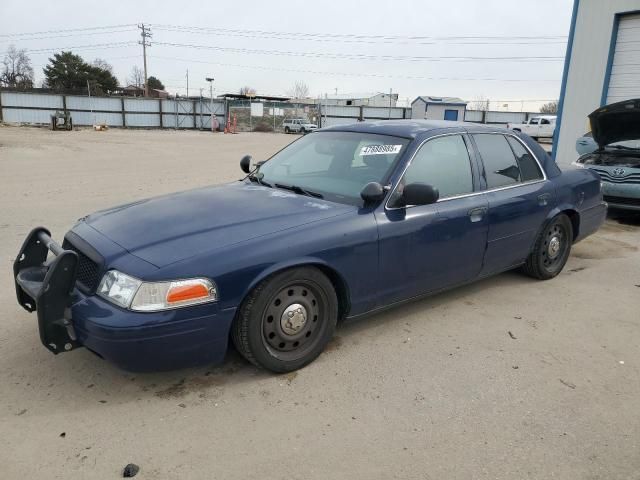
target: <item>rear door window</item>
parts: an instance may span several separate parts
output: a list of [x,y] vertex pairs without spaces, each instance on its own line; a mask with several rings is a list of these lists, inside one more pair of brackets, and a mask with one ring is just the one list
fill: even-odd
[[488,189],[498,188],[515,184],[521,180],[521,173],[517,161],[509,144],[504,136],[500,134],[474,134],[473,137],[483,162],[484,166],[486,180]]
[[543,179],[543,174],[536,160],[520,141],[513,137],[507,135],[507,139],[516,157],[521,174],[521,181],[525,182]]

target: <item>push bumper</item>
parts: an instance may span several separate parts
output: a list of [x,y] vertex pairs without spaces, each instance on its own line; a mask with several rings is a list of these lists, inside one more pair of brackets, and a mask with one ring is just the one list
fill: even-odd
[[[55,354],[76,349],[83,346],[105,359],[126,370],[135,371],[155,371],[222,362],[226,352],[230,327],[235,314],[236,308],[220,309],[217,304],[205,304],[179,309],[149,313],[134,312],[120,308],[95,295],[86,295],[75,287],[78,257],[76,252],[64,249],[52,240],[48,230],[40,227],[33,230],[26,239],[14,263],[14,278],[18,303],[29,312],[37,312],[40,338],[45,347]],[[53,254],[52,259],[46,260],[49,252]]]

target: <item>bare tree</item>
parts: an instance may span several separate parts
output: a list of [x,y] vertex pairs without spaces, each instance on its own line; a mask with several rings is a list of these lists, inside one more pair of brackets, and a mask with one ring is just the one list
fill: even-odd
[[239,89],[239,95],[255,96],[256,92],[255,88],[248,86],[244,86]]
[[309,97],[309,87],[305,82],[301,81],[296,81],[293,87],[287,92],[290,97],[294,99],[301,99]]
[[133,66],[130,75],[125,82],[129,85],[132,85],[140,88],[144,88],[144,72],[137,66]]
[[549,114],[557,114],[558,110],[558,102],[557,100],[555,101],[549,102],[543,105],[540,109],[540,113]]
[[113,66],[106,61],[106,60],[98,58],[97,58],[90,64],[93,66],[99,68],[108,72],[112,74],[113,76]]
[[488,111],[489,109],[490,104],[490,100],[481,95],[482,96],[477,97],[471,102],[470,103],[470,110],[479,111]]
[[0,74],[0,84],[7,87],[29,89],[33,87],[34,77],[34,71],[31,62],[24,49],[18,50],[14,45],[10,45],[4,58],[2,71]]

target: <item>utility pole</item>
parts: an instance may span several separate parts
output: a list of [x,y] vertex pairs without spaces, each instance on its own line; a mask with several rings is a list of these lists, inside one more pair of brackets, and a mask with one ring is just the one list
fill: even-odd
[[147,61],[146,51],[146,47],[152,45],[145,39],[151,38],[152,34],[149,28],[142,23],[138,27],[141,31],[141,36],[142,40],[137,43],[142,44],[143,50],[144,78],[144,93],[145,97],[149,95],[148,86]]
[[392,89],[390,89],[389,96],[389,107],[388,118],[391,119],[392,100]]
[[210,119],[211,127],[211,131],[214,132],[214,121],[213,100],[213,84],[214,78],[212,77],[206,77],[205,79],[210,85],[210,109],[211,121]]
[[186,73],[186,97],[189,98],[189,72],[187,68]]

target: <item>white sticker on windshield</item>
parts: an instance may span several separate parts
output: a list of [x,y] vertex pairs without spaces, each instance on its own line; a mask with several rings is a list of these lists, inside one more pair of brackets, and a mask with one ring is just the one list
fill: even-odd
[[396,154],[400,152],[402,145],[369,145],[361,148],[360,156],[368,155],[389,154]]

